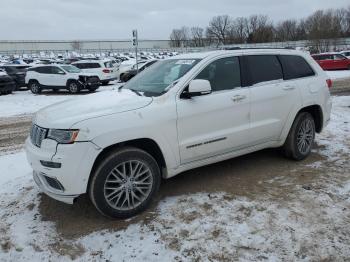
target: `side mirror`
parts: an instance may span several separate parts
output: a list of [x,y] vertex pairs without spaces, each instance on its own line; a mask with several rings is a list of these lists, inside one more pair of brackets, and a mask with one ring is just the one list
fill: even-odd
[[198,79],[193,79],[189,84],[188,91],[183,93],[182,96],[182,98],[186,98],[188,99],[192,97],[204,95],[212,93],[210,92],[212,91],[210,82],[208,80]]

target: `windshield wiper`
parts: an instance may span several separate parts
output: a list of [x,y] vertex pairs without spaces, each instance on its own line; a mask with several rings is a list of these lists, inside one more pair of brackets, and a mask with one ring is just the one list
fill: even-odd
[[134,89],[128,89],[131,91],[135,93],[139,96],[142,96],[142,94],[138,91]]

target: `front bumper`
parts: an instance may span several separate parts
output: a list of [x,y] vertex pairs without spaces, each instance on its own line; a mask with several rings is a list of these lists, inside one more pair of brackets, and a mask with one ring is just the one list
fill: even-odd
[[14,91],[16,88],[16,86],[14,82],[8,82],[10,83],[2,84],[0,86],[0,92],[3,91],[1,92],[6,91]]
[[[91,142],[79,142],[67,145],[58,144],[54,141],[49,139],[44,139],[40,149],[31,143],[30,139],[26,139],[26,152],[28,161],[33,169],[33,177],[40,190],[49,196],[57,200],[67,203],[72,204],[74,199],[80,195],[86,193],[90,174],[92,167],[100,149]],[[43,165],[41,161],[46,161],[50,162],[61,163],[61,168],[51,168]]]

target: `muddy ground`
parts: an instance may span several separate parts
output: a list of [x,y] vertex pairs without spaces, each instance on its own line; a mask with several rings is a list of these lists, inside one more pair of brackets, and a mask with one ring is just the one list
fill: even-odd
[[[322,146],[316,144],[310,157],[303,161],[297,162],[286,159],[278,149],[269,149],[208,166],[185,172],[171,179],[162,182],[160,192],[157,198],[148,210],[135,218],[128,220],[112,220],[102,217],[95,209],[86,196],[81,196],[73,206],[67,205],[51,199],[41,194],[39,209],[42,221],[54,222],[57,233],[64,239],[76,239],[103,230],[116,230],[125,229],[132,224],[140,224],[149,225],[157,221],[162,224],[157,208],[158,203],[167,197],[174,196],[184,196],[197,193],[207,193],[209,199],[218,192],[226,194],[222,201],[242,197],[255,201],[266,199],[283,207],[289,205],[291,201],[298,201],[300,192],[312,192],[316,194],[326,194],[337,205],[344,205],[344,200],[326,190],[327,181],[331,180],[334,185],[341,185],[349,179],[350,161],[350,155],[343,155],[341,163],[328,159],[321,155]],[[23,147],[23,143],[28,134],[32,116],[21,116],[17,117],[0,119],[0,154],[18,151]],[[61,246],[60,241],[51,248],[62,255],[72,254],[78,257],[85,252],[84,249],[73,246]],[[324,234],[345,234],[344,242],[350,246],[350,230],[348,226],[350,222],[350,216],[346,224],[331,228]],[[315,214],[315,221],[322,216],[322,210],[316,203],[310,203],[309,211]],[[189,223],[196,218],[196,213],[190,214],[177,214],[182,222]],[[179,249],[173,242],[177,239],[161,233],[161,238],[169,243],[169,249]],[[253,210],[243,209],[242,213],[248,215]],[[211,211],[212,206],[200,207]],[[344,206],[344,210],[350,210],[350,206]],[[321,164],[323,168],[315,168]],[[303,214],[296,214],[296,216],[303,216]],[[182,201],[187,201],[185,196]]]

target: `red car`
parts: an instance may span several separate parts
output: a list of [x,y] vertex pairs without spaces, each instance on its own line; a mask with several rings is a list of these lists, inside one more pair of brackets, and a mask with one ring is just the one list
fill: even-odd
[[336,70],[343,69],[347,70],[348,68],[350,71],[350,59],[349,59],[343,55],[336,53],[328,53],[326,54],[322,54],[312,55],[312,56],[321,67],[324,70]]

